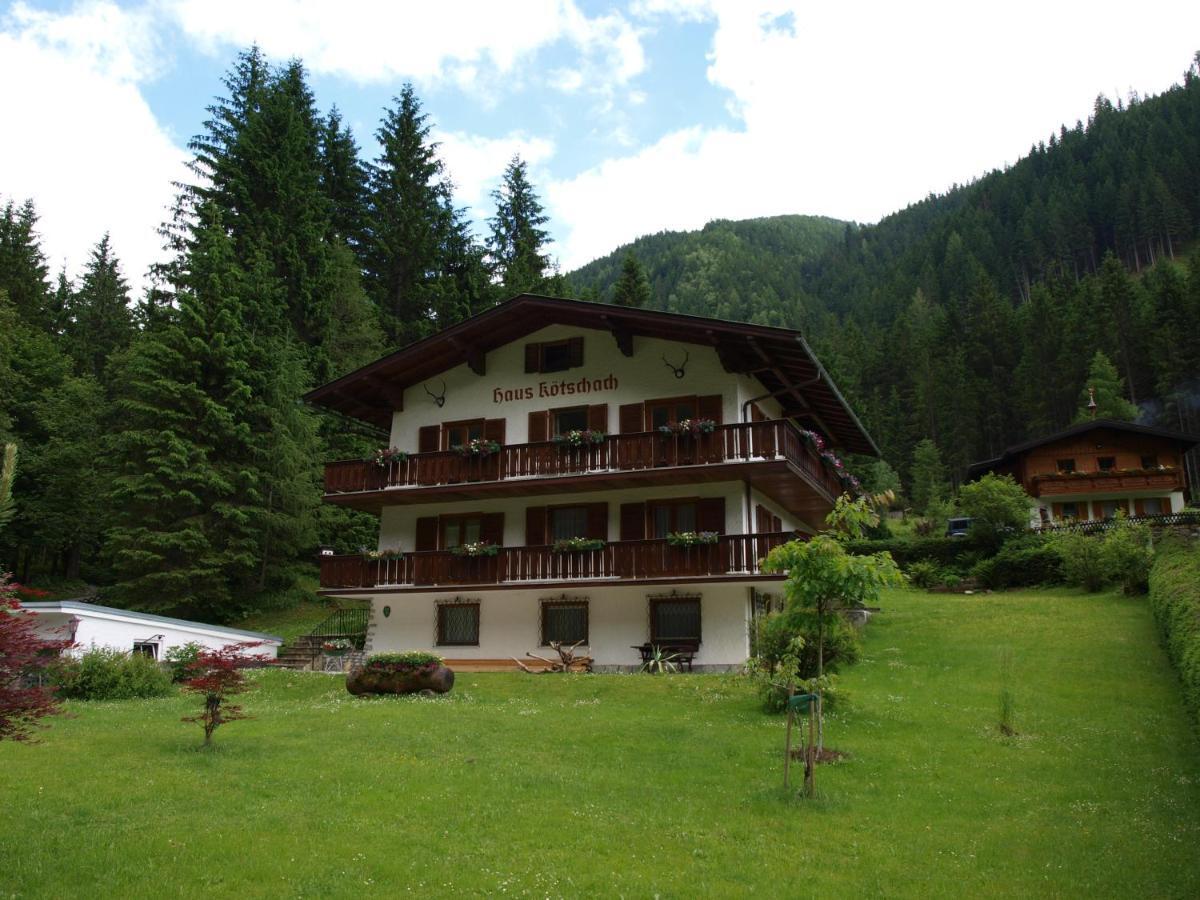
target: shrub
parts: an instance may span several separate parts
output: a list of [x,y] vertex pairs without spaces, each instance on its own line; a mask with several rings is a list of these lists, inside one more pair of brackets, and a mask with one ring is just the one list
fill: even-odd
[[939,582],[941,571],[935,562],[928,560],[919,560],[909,565],[906,569],[906,574],[911,584],[920,588],[929,589]]
[[121,700],[160,697],[172,693],[171,677],[150,657],[140,654],[129,654],[109,648],[93,648],[78,658],[64,658],[53,668],[51,679],[58,688],[59,695],[65,698],[80,700]]
[[[953,568],[965,571],[983,556],[988,548],[973,538],[950,538],[942,536],[910,538],[893,538],[889,540],[854,540],[846,543],[847,552],[857,555],[872,554],[884,551],[890,552],[894,560],[905,568],[918,561],[931,561],[941,568]],[[944,519],[941,524],[945,527]]]
[[364,668],[370,671],[402,674],[428,668],[435,668],[443,663],[443,658],[436,654],[424,651],[407,651],[403,652],[377,653],[368,657],[364,664]]
[[41,719],[58,712],[58,697],[40,683],[40,677],[53,664],[56,654],[68,644],[67,640],[48,640],[40,635],[35,628],[36,615],[19,608],[16,600],[17,588],[7,573],[0,572],[0,740],[29,741],[35,728],[43,727]]
[[195,661],[203,650],[203,645],[196,642],[190,642],[169,648],[164,655],[166,666],[171,676],[172,683],[180,683],[188,677],[189,668]]
[[1149,576],[1149,602],[1164,638],[1168,655],[1179,672],[1183,685],[1185,700],[1195,716],[1196,723],[1200,727],[1200,544],[1183,538],[1166,538],[1159,545]]
[[204,746],[209,748],[215,729],[228,722],[248,718],[240,706],[228,703],[229,698],[247,691],[252,686],[245,680],[242,669],[270,664],[271,660],[264,655],[245,652],[260,646],[262,642],[241,642],[227,645],[218,650],[202,649],[188,667],[187,676],[183,684],[183,690],[204,696],[204,707],[199,715],[183,717],[182,721],[201,724],[204,730]]
[[975,564],[970,573],[984,587],[995,590],[1059,583],[1063,581],[1063,567],[1062,558],[1056,548],[1046,541],[1040,539],[1034,543],[1011,542],[1003,546],[997,554]]
[[1085,587],[1089,592],[1096,592],[1102,589],[1108,581],[1108,576],[1103,543],[1100,539],[1077,533],[1061,533],[1052,538],[1052,545],[1062,559],[1062,571],[1064,579],[1068,584]]
[[[756,643],[759,663],[779,681],[786,682],[790,675],[797,683],[816,677],[818,666],[817,622],[811,617],[798,612],[770,612],[756,620]],[[836,672],[841,666],[854,664],[860,658],[861,646],[857,630],[841,616],[835,615],[826,619],[824,642],[824,665],[827,672]],[[790,654],[798,658],[798,668],[792,673],[778,671],[780,662]],[[797,652],[792,642],[798,637],[804,644]]]
[[1105,571],[1108,579],[1120,583],[1125,594],[1141,594],[1147,592],[1153,554],[1150,528],[1146,525],[1129,523],[1121,516],[1118,521],[1103,537],[1103,552]]
[[994,543],[1002,539],[1006,533],[1024,531],[1029,526],[1030,500],[1022,487],[1009,475],[999,475],[988,473],[978,480],[962,487],[959,492],[959,504],[964,514],[972,518],[972,529],[980,539]]

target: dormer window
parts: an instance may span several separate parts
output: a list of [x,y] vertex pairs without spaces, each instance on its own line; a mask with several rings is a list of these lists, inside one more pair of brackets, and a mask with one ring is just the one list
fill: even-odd
[[583,337],[575,337],[557,341],[525,344],[525,373],[549,373],[563,371],[583,365]]
[[1056,469],[1059,474],[1070,474],[1076,471],[1074,459],[1058,459],[1056,462]]

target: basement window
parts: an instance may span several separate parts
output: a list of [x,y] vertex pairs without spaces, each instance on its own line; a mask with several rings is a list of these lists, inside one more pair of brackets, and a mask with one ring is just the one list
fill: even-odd
[[588,601],[542,601],[541,606],[541,646],[549,646],[552,641],[570,645],[581,641],[586,643],[588,639]]
[[480,605],[476,603],[445,603],[437,605],[437,644],[443,646],[478,646],[480,629]]

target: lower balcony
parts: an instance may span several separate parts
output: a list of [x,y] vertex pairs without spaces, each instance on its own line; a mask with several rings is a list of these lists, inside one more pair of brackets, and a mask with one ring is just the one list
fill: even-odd
[[465,557],[446,551],[411,552],[389,558],[373,559],[358,554],[321,557],[320,588],[331,591],[413,590],[443,587],[630,582],[782,578],[761,574],[760,562],[771,549],[802,536],[790,531],[744,535],[721,535],[715,544],[675,546],[662,539],[611,542],[599,550],[557,551],[550,546],[500,547],[495,556]]

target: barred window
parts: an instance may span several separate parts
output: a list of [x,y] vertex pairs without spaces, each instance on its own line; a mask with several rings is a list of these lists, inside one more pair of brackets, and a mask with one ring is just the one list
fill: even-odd
[[479,645],[480,607],[478,603],[446,603],[437,606],[437,641],[439,645],[452,646],[475,646]]
[[547,646],[552,642],[560,642],[566,644],[574,644],[581,641],[588,642],[588,605],[586,601],[544,601],[541,605],[541,646]]
[[698,597],[651,599],[651,642],[699,642],[701,638],[700,601]]

